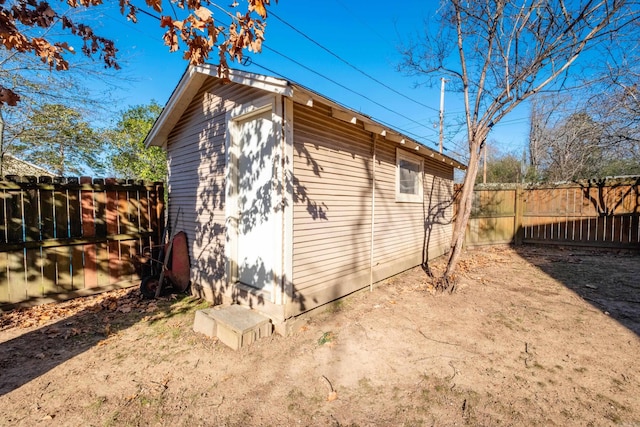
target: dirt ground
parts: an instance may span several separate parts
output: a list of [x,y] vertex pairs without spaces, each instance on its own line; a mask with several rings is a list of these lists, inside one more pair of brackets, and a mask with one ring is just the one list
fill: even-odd
[[[470,251],[465,254],[459,268],[460,289],[454,295],[434,295],[419,267],[387,280],[370,292],[360,292],[308,321],[291,337],[272,336],[237,352],[191,331],[195,310],[208,305],[190,298],[167,298],[154,302],[141,301],[136,289],[106,293],[102,295],[5,314],[0,316],[0,425],[122,426],[127,425],[250,426],[447,426],[451,425],[640,426],[640,254],[524,247],[516,250],[504,247]],[[432,268],[441,272],[444,259],[435,260]]]

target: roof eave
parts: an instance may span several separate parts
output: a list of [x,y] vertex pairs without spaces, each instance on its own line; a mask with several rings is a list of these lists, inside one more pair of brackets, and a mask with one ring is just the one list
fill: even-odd
[[[144,140],[145,147],[156,146],[166,149],[167,141],[170,133],[204,82],[209,77],[219,77],[217,65],[203,64],[196,66],[189,66],[171,95],[165,107]],[[267,76],[230,69],[227,79],[231,82],[253,87],[274,93],[289,97],[293,96],[293,90],[288,81]]]
[[294,101],[312,108],[314,100],[316,100],[331,107],[333,117],[354,124],[359,121],[363,123],[365,130],[381,135],[390,141],[395,142],[407,149],[416,151],[427,157],[430,157],[443,162],[455,168],[466,170],[467,166],[460,162],[446,155],[442,154],[411,138],[389,127],[376,121],[370,117],[356,112],[303,86],[296,85],[292,85],[293,93],[291,97]]
[[[407,149],[416,151],[425,156],[439,160],[455,168],[465,170],[467,166],[452,158],[442,154],[411,138],[387,126],[376,121],[370,117],[352,110],[303,86],[279,78],[230,69],[227,78],[231,82],[260,89],[290,98],[295,102],[309,106],[316,100],[331,107],[334,117],[353,124],[362,122],[366,130],[383,136],[388,140],[399,143]],[[162,112],[154,124],[144,141],[145,147],[158,146],[166,149],[167,142],[169,135],[192,100],[201,87],[203,82],[209,77],[219,78],[217,65],[204,64],[197,66],[189,66],[182,77]]]

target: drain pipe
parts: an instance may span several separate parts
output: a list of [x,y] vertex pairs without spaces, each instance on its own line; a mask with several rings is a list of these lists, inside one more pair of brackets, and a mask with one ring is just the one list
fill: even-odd
[[374,237],[375,215],[375,197],[376,167],[376,160],[377,138],[378,136],[375,132],[373,135],[373,144],[372,167],[372,178],[371,215],[370,256],[370,292],[374,291],[373,290],[373,277],[374,255]]

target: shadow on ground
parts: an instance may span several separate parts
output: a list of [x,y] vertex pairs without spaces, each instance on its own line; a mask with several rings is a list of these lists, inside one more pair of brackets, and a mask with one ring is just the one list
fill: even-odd
[[525,245],[514,247],[519,256],[553,278],[559,281],[597,309],[609,315],[640,337],[640,253],[636,251],[593,250],[580,248],[555,248]]
[[[0,343],[0,396],[7,394],[95,346],[99,345],[113,335],[142,321],[151,323],[194,309],[189,304],[177,304],[184,296],[176,298],[168,297],[153,301],[142,300],[137,289],[129,288],[116,293],[103,294],[85,298],[80,298],[62,303],[39,306],[37,310],[30,310],[28,315],[19,311],[0,314],[0,331],[15,326],[16,337]],[[25,326],[40,324],[45,323],[27,333],[23,333]],[[68,316],[71,311],[76,311],[74,315]],[[60,320],[51,322],[59,316]]]

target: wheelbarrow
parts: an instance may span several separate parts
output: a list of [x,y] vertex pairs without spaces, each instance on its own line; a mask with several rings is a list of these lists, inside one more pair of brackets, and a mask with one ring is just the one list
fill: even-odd
[[148,274],[142,278],[140,288],[141,293],[144,297],[149,299],[156,298],[161,295],[166,295],[172,293],[188,293],[190,289],[190,267],[186,232],[180,231],[174,235],[172,239],[164,245],[149,248],[149,267],[147,270]]

